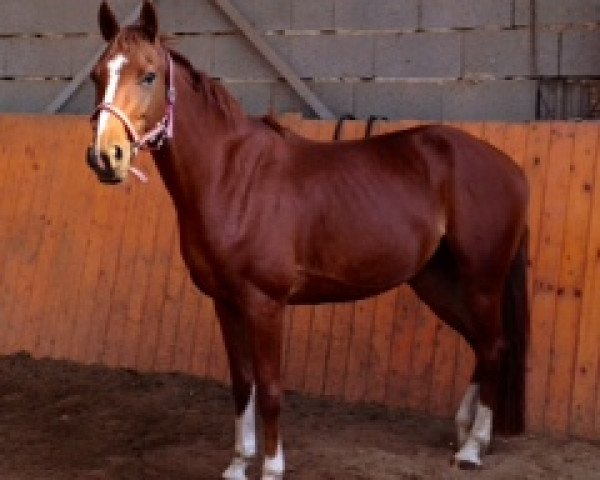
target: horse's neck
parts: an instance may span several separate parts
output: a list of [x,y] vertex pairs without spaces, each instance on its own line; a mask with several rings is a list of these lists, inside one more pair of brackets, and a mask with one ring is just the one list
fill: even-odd
[[195,90],[181,67],[177,67],[175,73],[176,101],[174,108],[174,135],[161,150],[155,152],[154,157],[158,169],[178,211],[183,208],[193,208],[201,201],[202,195],[216,171],[222,167],[224,143],[230,140],[235,134],[236,126],[226,119],[217,106],[206,100],[201,92]]

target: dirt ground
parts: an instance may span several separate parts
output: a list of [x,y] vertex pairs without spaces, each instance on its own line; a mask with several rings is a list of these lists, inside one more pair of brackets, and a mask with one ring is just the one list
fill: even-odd
[[[45,360],[39,361],[23,355],[0,358],[0,480],[102,480],[202,480],[217,479],[230,458],[233,439],[233,414],[228,390],[212,382],[181,375],[142,375],[134,372]],[[600,479],[600,445],[577,441],[558,441],[527,436],[497,440],[483,470],[460,472],[450,465],[453,431],[449,421],[394,412],[378,407],[357,407],[288,394],[283,418],[289,480],[482,479]]]

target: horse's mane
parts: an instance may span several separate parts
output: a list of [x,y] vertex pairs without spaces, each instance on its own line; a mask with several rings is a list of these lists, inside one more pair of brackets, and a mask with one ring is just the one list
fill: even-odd
[[228,118],[235,121],[236,120],[245,118],[245,114],[239,102],[217,81],[211,78],[203,72],[196,69],[186,57],[172,48],[166,47],[174,62],[185,69],[190,76],[194,90],[203,94],[206,100],[215,106]]
[[[212,101],[224,114],[234,121],[241,118],[245,118],[245,114],[238,100],[234,98],[220,82],[211,78],[203,72],[195,68],[188,59],[178,52],[167,46],[168,40],[163,40],[163,45],[169,52],[174,62],[186,69],[191,78],[195,90],[203,92],[208,101]],[[262,123],[278,133],[282,135],[288,130],[280,124],[272,113],[270,113],[260,118]]]

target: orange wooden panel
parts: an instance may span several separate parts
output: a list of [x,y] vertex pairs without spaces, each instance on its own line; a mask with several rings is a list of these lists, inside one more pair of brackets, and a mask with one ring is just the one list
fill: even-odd
[[569,428],[572,375],[576,352],[584,277],[592,197],[591,186],[594,179],[598,138],[596,125],[580,124],[575,127],[574,135],[574,151],[571,159],[565,157],[562,161],[569,163],[571,179],[568,196],[562,200],[566,203],[566,219],[564,229],[564,239],[561,255],[561,262],[557,290],[554,335],[550,358],[548,382],[546,396],[546,410],[544,422],[547,431],[566,434]]
[[600,350],[600,297],[597,292],[600,287],[600,217],[597,213],[600,209],[600,157],[600,149],[598,149],[593,187],[592,212],[590,223],[586,256],[585,275],[582,304],[582,309],[578,332],[578,339],[572,391],[571,422],[570,433],[590,438],[600,432],[597,414],[598,363]]
[[171,261],[172,244],[176,233],[171,210],[172,206],[166,197],[163,203],[158,205],[159,217],[156,226],[156,241],[154,247],[154,260],[149,266],[149,286],[146,297],[143,322],[144,322],[143,340],[139,342],[137,364],[141,370],[153,370],[155,366],[155,358],[159,340],[159,336],[164,313],[164,307],[168,285],[168,274]]
[[[18,196],[14,205],[15,217],[9,228],[19,244],[3,267],[3,275],[7,278],[18,279],[18,283],[9,279],[10,291],[3,294],[6,307],[5,316],[11,320],[7,330],[9,350],[14,350],[14,340],[19,338],[30,352],[36,348],[36,338],[38,330],[35,319],[28,315],[31,303],[25,299],[35,298],[37,307],[43,310],[43,303],[38,295],[32,295],[37,277],[46,278],[49,262],[39,262],[44,255],[45,247],[55,244],[55,235],[45,235],[49,229],[56,233],[60,225],[48,226],[47,214],[51,223],[56,220],[54,215],[56,209],[52,207],[60,203],[62,196],[59,186],[64,184],[64,177],[70,173],[65,170],[64,159],[51,165],[44,161],[45,151],[53,146],[53,134],[50,128],[39,131],[39,142],[26,136],[21,148],[23,152],[19,157],[20,163],[18,168],[26,172],[20,182]],[[46,281],[42,291],[50,289]],[[50,317],[44,316],[44,320],[50,321]],[[21,211],[17,210],[22,207],[26,208]],[[33,126],[28,125],[27,131]]]
[[370,345],[370,340],[372,332],[372,326],[374,319],[376,303],[375,299],[367,299],[356,302],[355,306],[354,315],[353,333],[350,342],[350,350],[351,354],[347,358],[346,378],[344,389],[344,399],[350,402],[356,402],[363,401],[366,394],[368,373],[368,368]]
[[416,325],[420,308],[420,303],[416,296],[408,286],[404,285],[397,289],[396,311],[392,330],[386,394],[386,403],[393,406],[407,407],[413,369],[412,362],[412,351],[414,346]]
[[533,270],[533,294],[531,306],[532,318],[532,327],[529,357],[529,367],[531,372],[528,383],[528,423],[531,428],[538,430],[543,428],[552,335],[556,310],[556,294],[560,271],[560,261],[564,238],[564,226],[567,215],[566,207],[569,190],[570,170],[570,160],[572,156],[574,144],[573,134],[574,126],[567,124],[557,124],[552,127],[547,169],[547,183],[553,186],[550,192],[548,188],[544,197],[537,260]]
[[[156,370],[163,371],[173,371],[178,369],[174,368],[174,350],[180,324],[180,313],[183,300],[183,291],[186,278],[186,271],[183,262],[179,253],[179,237],[175,233],[172,238],[168,263],[168,270],[165,295],[164,304],[160,312],[161,317],[160,328],[158,335],[158,342],[155,353],[154,365]],[[189,359],[190,353],[188,352],[185,368],[189,368]],[[188,338],[192,335],[188,335],[181,339]],[[173,225],[173,231],[175,232],[175,225]],[[187,345],[191,345],[190,341]]]
[[285,386],[290,389],[301,390],[305,382],[306,364],[306,359],[313,312],[314,308],[305,306],[292,306],[290,333],[289,334],[289,348],[287,360],[283,377],[285,381]]
[[397,292],[395,289],[381,295],[376,298],[375,312],[374,316],[371,339],[368,365],[367,386],[365,401],[370,402],[381,403],[385,403],[387,380],[391,347],[390,343],[396,311]]
[[[187,364],[191,366],[191,372],[198,375],[207,376],[209,363],[212,338],[212,331],[218,327],[212,299],[199,294],[192,281],[186,281],[184,291],[184,300],[180,314],[178,335],[175,347],[174,364],[183,366]],[[188,351],[186,338],[192,339],[191,350]]]
[[353,328],[355,303],[334,304],[330,337],[329,354],[327,361],[324,388],[325,395],[343,398],[347,366],[348,355],[352,353],[349,351]]
[[[145,203],[146,188],[141,185],[133,185],[131,193],[132,197],[130,206],[125,217],[125,226],[117,254],[119,259],[116,271],[108,323],[101,355],[101,361],[111,366],[120,365],[120,354],[124,350],[134,346],[125,344],[127,338],[126,333],[131,293],[139,286],[134,276],[138,250],[141,239],[142,222],[144,218],[141,212]],[[69,322],[73,325],[80,319],[74,318]],[[76,318],[76,313],[71,315]]]

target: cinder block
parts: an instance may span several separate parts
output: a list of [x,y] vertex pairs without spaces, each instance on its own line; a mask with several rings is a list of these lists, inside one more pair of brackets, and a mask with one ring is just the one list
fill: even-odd
[[[502,31],[480,31],[464,32],[464,77],[484,77],[503,78],[511,76],[524,76],[532,74],[531,51],[530,43],[531,39],[529,32],[525,30],[506,30]],[[538,54],[537,61],[538,73],[544,75],[558,75],[558,34],[554,33],[543,32],[538,34],[537,43]]]
[[315,36],[296,36],[282,37],[280,41],[289,45],[289,60],[292,66],[300,77],[334,78],[343,77],[364,77],[373,75],[373,37],[364,35],[319,35]]
[[442,117],[442,106],[441,87],[440,83],[426,82],[419,83],[407,82],[392,82],[388,83],[374,82],[363,82],[355,85],[354,93],[355,115],[359,118],[366,118],[371,115],[382,115],[387,116],[391,119],[406,119],[439,121]]
[[418,78],[424,77],[435,78],[459,78],[461,71],[461,34],[456,32],[444,33],[411,33],[378,37],[375,41],[374,64],[374,76],[383,77]]
[[511,16],[512,0],[423,0],[422,7],[422,26],[424,29],[435,28],[473,28],[485,26],[509,27],[511,23]]
[[188,58],[194,67],[210,75],[214,75],[214,39],[217,37],[210,35],[203,35],[199,36],[181,36],[176,38],[172,43],[173,48]]
[[231,94],[240,101],[246,113],[250,115],[263,115],[267,113],[269,109],[271,97],[271,83],[229,83],[227,82],[223,84]]
[[[600,2],[597,0],[536,0],[536,17],[538,24],[544,25],[583,24],[600,23]],[[518,26],[530,24],[530,0],[515,0],[515,24]]]
[[253,22],[257,29],[262,30],[282,30],[291,28],[292,20],[292,11],[291,0],[254,0],[254,15]]
[[292,28],[301,30],[320,29],[333,29],[335,24],[334,21],[334,0],[293,0],[292,9]]
[[527,121],[535,119],[536,91],[536,82],[532,80],[494,80],[480,82],[464,81],[450,82],[444,85],[442,96],[442,119],[447,120],[486,120],[509,121]]
[[232,36],[214,36],[214,75],[220,77],[227,78],[253,80],[257,79],[264,80],[275,80],[277,76],[274,70],[250,44],[246,39],[238,35]]
[[596,76],[600,75],[600,31],[568,31],[563,33],[560,72],[561,75],[585,75]]
[[292,89],[289,85],[283,82],[279,82],[271,84],[271,106],[276,113],[279,114],[291,112],[298,112],[309,119],[315,116],[311,109]]
[[82,38],[76,37],[12,37],[0,38],[0,58],[5,58],[0,64],[0,76],[55,77],[64,77],[71,76],[78,72],[89,59],[101,44],[99,38],[91,37]]
[[418,18],[419,0],[372,0],[368,1],[362,0],[335,0],[335,26],[339,29],[362,29],[366,30],[377,29],[385,29],[414,30],[418,28]]
[[186,0],[170,0],[167,2],[156,2],[159,13],[159,19],[161,31],[173,33],[184,32],[188,33],[209,32],[235,32],[234,27],[222,12],[209,0],[198,0],[194,1]]
[[424,29],[433,28],[473,28],[487,26],[509,27],[511,23],[511,16],[512,0],[453,0],[449,2],[448,0],[423,0],[423,7],[422,26]]
[[47,81],[25,80],[0,80],[0,112],[9,113],[37,113],[42,112],[47,105],[51,102],[66,84],[66,81]]

